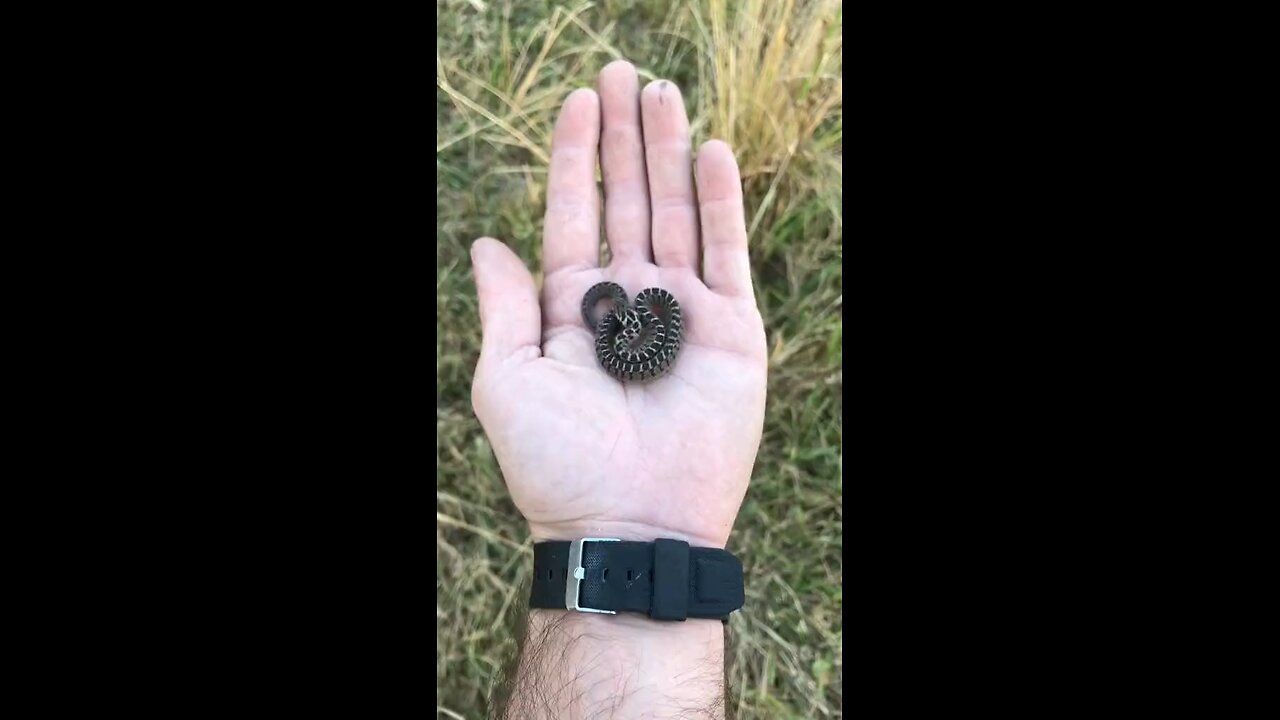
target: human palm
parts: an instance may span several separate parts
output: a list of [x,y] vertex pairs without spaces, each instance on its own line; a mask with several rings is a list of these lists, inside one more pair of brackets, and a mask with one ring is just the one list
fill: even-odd
[[[641,93],[634,67],[617,61],[600,72],[599,93],[578,89],[566,99],[554,132],[543,249],[544,280],[541,301],[529,270],[504,244],[482,237],[472,249],[485,338],[473,385],[473,405],[496,453],[514,502],[529,522],[535,540],[600,536],[640,539],[679,537],[700,545],[724,546],[747,487],[760,438],[765,397],[766,351],[763,327],[751,288],[739,173],[729,146],[713,140],[698,151],[696,190],[692,170],[688,122],[678,88],[666,81],[651,83]],[[605,373],[595,355],[595,333],[585,325],[580,308],[586,290],[604,279],[620,284],[632,299],[643,288],[660,287],[674,294],[685,317],[681,350],[666,375],[646,383],[622,383]],[[604,180],[604,221],[612,261],[599,268],[599,207],[595,178],[597,150]]]

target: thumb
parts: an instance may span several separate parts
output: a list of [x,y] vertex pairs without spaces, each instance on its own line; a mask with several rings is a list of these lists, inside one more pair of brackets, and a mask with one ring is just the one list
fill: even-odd
[[483,336],[481,352],[481,363],[506,360],[518,355],[523,361],[541,356],[541,319],[537,288],[525,264],[506,245],[492,238],[482,237],[472,244],[471,253],[478,296]]

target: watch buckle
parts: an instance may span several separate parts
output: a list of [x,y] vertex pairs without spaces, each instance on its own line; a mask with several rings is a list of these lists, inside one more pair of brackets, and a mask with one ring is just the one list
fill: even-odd
[[567,609],[583,612],[610,614],[616,614],[616,611],[579,606],[580,585],[585,576],[585,569],[582,564],[583,544],[589,542],[619,542],[619,538],[582,538],[575,540],[571,543],[566,575],[565,605]]

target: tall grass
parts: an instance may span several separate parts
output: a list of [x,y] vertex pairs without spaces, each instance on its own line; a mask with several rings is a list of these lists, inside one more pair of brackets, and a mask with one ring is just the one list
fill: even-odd
[[[804,185],[814,180],[837,181],[816,191],[839,190],[842,98],[842,20],[839,0],[827,0],[798,4],[793,0],[747,0],[730,4],[725,0],[711,0],[706,4],[691,5],[689,12],[698,30],[700,73],[711,89],[698,110],[708,116],[710,132],[732,144],[737,154],[749,195],[756,194],[760,199],[749,226],[752,236],[771,210],[785,209],[788,200],[813,189]],[[838,214],[838,202],[830,207]]]
[[[657,79],[694,51],[698,83],[685,91],[693,99],[691,125],[699,136],[723,138],[734,147],[748,191],[761,197],[750,224],[753,235],[769,211],[797,194],[839,192],[841,175],[842,111],[842,12],[839,0],[745,0],[739,3],[711,0],[705,4],[686,4],[668,12],[661,28],[650,31],[659,53],[648,58],[630,57],[644,78]],[[569,9],[559,6],[518,37],[512,38],[511,3],[504,4],[497,52],[481,77],[454,58],[436,57],[437,85],[458,108],[466,127],[437,141],[437,153],[472,136],[492,145],[524,148],[540,168],[547,165],[550,134],[560,102],[573,88],[591,84],[593,72],[606,60],[627,57],[616,41],[617,22],[608,22],[599,30],[582,20],[593,4],[584,3]],[[815,179],[825,182],[821,188],[802,187]],[[839,203],[827,206],[838,215]]]

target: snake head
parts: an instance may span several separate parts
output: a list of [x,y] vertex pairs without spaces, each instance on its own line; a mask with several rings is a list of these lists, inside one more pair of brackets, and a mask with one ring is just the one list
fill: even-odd
[[621,332],[632,338],[637,337],[642,330],[642,322],[638,312],[632,307],[628,306],[615,311],[618,317],[619,323],[621,327]]

